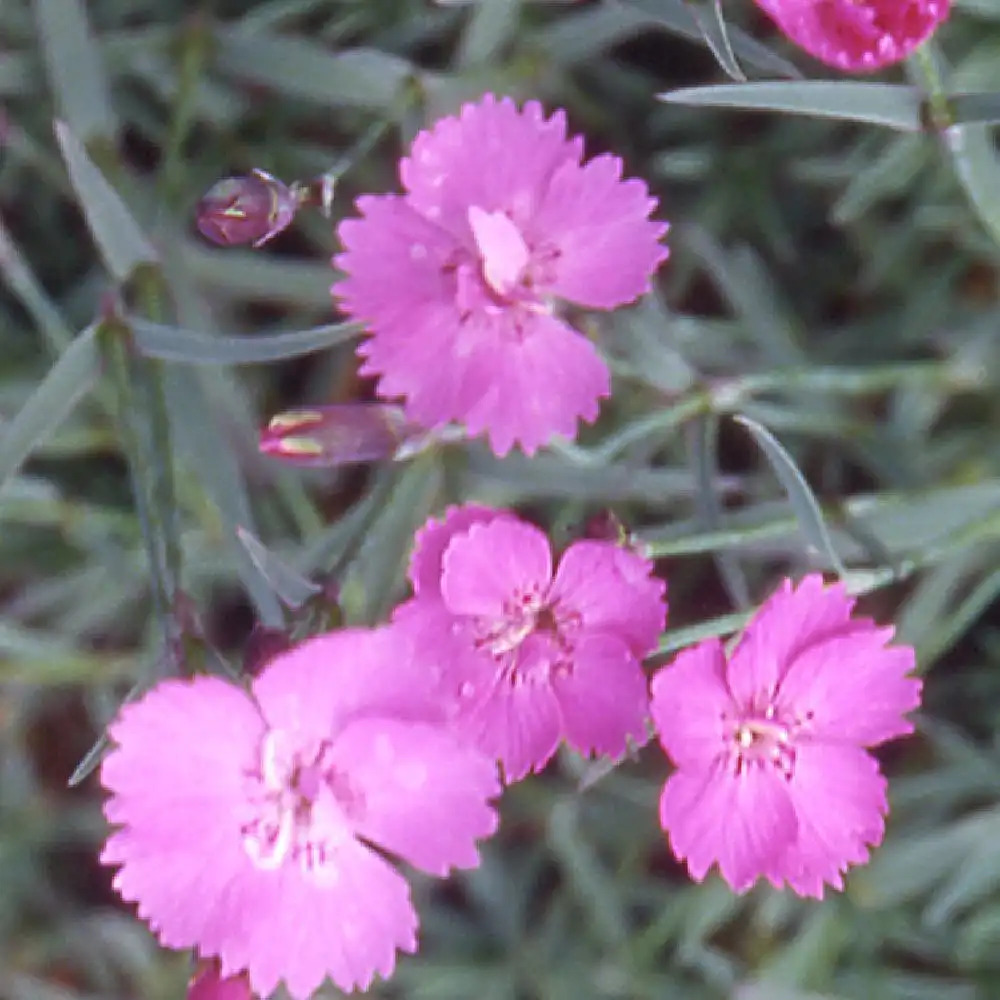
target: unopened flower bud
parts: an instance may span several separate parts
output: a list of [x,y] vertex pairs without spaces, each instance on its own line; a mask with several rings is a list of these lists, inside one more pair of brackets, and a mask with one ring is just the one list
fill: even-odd
[[346,464],[371,462],[394,457],[400,446],[415,430],[406,420],[400,407],[377,403],[355,403],[323,406],[280,413],[273,417],[260,437],[259,448],[264,453],[300,466],[329,467]]
[[629,543],[629,532],[616,513],[609,508],[605,508],[589,518],[585,524],[584,536],[588,539],[612,542],[623,546]]
[[251,244],[257,248],[290,225],[299,207],[299,199],[296,191],[263,170],[254,169],[250,175],[223,179],[215,184],[200,201],[197,208],[197,226],[202,235],[214,243],[225,246]]
[[245,645],[243,660],[243,673],[250,677],[256,677],[270,662],[275,657],[289,649],[293,644],[289,635],[284,631],[257,623],[252,630]]
[[253,994],[245,974],[225,978],[221,978],[218,962],[213,960],[201,964],[188,985],[187,1000],[252,1000]]

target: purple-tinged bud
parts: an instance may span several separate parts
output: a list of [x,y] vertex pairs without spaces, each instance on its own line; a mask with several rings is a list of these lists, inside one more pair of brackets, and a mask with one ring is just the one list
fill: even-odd
[[250,175],[223,179],[216,183],[199,202],[196,215],[197,227],[204,237],[218,245],[227,246],[251,244],[257,248],[290,225],[301,203],[296,191],[263,170],[254,169]]
[[245,974],[225,978],[221,977],[218,962],[214,960],[201,964],[188,984],[187,1000],[252,1000],[253,994],[247,978]]
[[378,403],[354,403],[323,406],[280,413],[273,417],[260,437],[259,446],[261,452],[300,466],[324,467],[371,462],[395,457],[400,446],[419,430],[408,423],[400,407]]
[[293,642],[289,634],[280,629],[270,627],[257,623],[252,630],[244,648],[243,665],[243,673],[250,677],[256,677],[275,657],[291,648]]
[[321,594],[322,601],[326,604],[332,606],[338,605],[341,597],[341,590],[339,580],[332,576],[328,576],[319,580],[322,587]]
[[588,539],[612,542],[626,547],[629,543],[629,532],[616,513],[609,508],[605,508],[589,518],[584,526],[584,536]]

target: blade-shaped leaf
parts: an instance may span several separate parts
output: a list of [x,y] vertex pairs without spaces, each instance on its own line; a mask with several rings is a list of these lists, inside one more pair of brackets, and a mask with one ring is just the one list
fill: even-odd
[[833,545],[818,502],[802,473],[790,455],[771,433],[762,425],[742,414],[733,418],[749,431],[765,455],[785,491],[808,542],[819,552],[825,555],[839,575],[843,575],[845,571],[839,556]]
[[425,453],[398,474],[389,498],[371,524],[357,553],[343,575],[341,593],[341,606],[348,624],[370,624],[382,620],[389,612],[405,580],[404,568],[415,533],[436,505],[442,487],[442,469],[435,453]]
[[721,616],[690,626],[667,630],[663,635],[657,648],[650,656],[657,657],[674,652],[707,639],[731,634],[741,629],[751,617],[752,612],[740,612]]
[[402,85],[415,73],[414,67],[406,60],[386,52],[361,47],[336,54],[309,40],[223,29],[217,33],[219,66],[235,76],[274,88],[281,93],[317,102],[325,106],[342,106],[386,110],[396,102]]
[[120,282],[125,281],[140,264],[157,262],[157,255],[121,198],[93,162],[82,144],[65,123],[56,121],[55,134],[68,170],[72,185],[78,197],[88,226],[109,271]]
[[224,525],[225,540],[241,579],[256,607],[260,620],[267,626],[283,626],[283,613],[271,584],[237,536],[238,527],[255,530],[245,481],[232,447],[224,439],[219,429],[217,417],[210,403],[209,382],[202,382],[202,376],[216,376],[221,373],[196,371],[173,366],[167,370],[166,389],[175,437]]
[[[722,505],[715,485],[718,477],[717,460],[717,441],[718,419],[714,417],[701,417],[689,427],[688,440],[697,487],[695,498],[700,521],[707,530],[717,530],[722,514]],[[741,565],[733,552],[720,550],[715,553],[714,559],[732,603],[742,609],[749,607],[751,603],[748,584]]]
[[959,94],[950,96],[948,100],[952,118],[955,124],[1000,123],[1000,92]]
[[951,154],[956,173],[979,219],[996,242],[1000,244],[1000,161],[997,156],[989,126],[981,125],[950,126],[942,135]]
[[900,85],[846,81],[766,81],[685,88],[660,94],[659,99],[667,103],[737,109],[777,111],[881,125],[903,131],[920,131],[922,127],[921,110],[922,95],[917,88]]
[[107,79],[103,70],[101,55],[90,29],[84,7],[79,0],[34,0],[33,5],[38,26],[42,52],[58,109],[76,136],[86,143],[98,137],[108,139],[114,135],[116,126]]
[[241,526],[237,526],[236,533],[240,542],[246,550],[254,564],[268,581],[274,591],[287,607],[293,609],[299,608],[322,589],[319,585],[305,577],[271,551],[249,531]]
[[[620,21],[625,13],[645,27],[660,27],[673,34],[693,40],[704,39],[704,34],[684,0],[607,0],[604,5],[592,12],[584,12],[576,16],[581,20],[589,13],[594,14],[594,19],[603,14],[609,19],[617,16]],[[728,36],[734,52],[744,63],[764,72],[794,79],[802,78],[796,66],[771,50],[740,28],[728,28]]]
[[945,92],[951,73],[948,63],[932,41],[921,49],[920,58],[911,59],[909,67],[914,78],[919,81],[929,94],[928,103],[932,118],[940,128],[945,145],[949,151],[957,175],[976,214],[995,242],[1000,243],[1000,166],[994,145],[992,130],[985,124],[956,124],[955,112],[961,107],[961,98],[956,100],[947,96]]
[[50,369],[21,409],[10,422],[0,426],[0,491],[34,448],[55,431],[80,400],[96,383],[100,370],[100,357],[95,341],[96,327],[89,327],[76,338]]
[[477,4],[477,9],[470,17],[463,35],[457,57],[458,65],[464,68],[487,64],[495,59],[516,33],[520,17],[522,0],[492,0],[488,3]]
[[73,770],[67,782],[68,788],[74,788],[86,779],[101,763],[105,753],[110,745],[110,739],[106,733],[102,733]]
[[25,308],[38,330],[45,339],[50,349],[55,354],[61,353],[73,339],[73,331],[65,322],[60,312],[33,271],[21,250],[0,218],[0,273],[4,282]]
[[261,336],[225,337],[211,335],[150,322],[137,317],[129,319],[140,352],[146,356],[198,365],[236,365],[263,364],[299,357],[348,342],[362,332],[363,325],[355,323],[329,324],[299,331]]
[[[529,497],[566,498],[607,503],[639,499],[660,505],[670,497],[690,496],[696,487],[693,476],[687,468],[639,468],[625,463],[581,464],[572,463],[555,454],[541,454],[529,458],[514,452],[500,460],[482,451],[470,453],[463,488],[473,491],[486,488],[513,503]],[[739,481],[734,477],[719,477],[715,487],[727,494],[739,488]]]
[[711,0],[703,7],[687,0],[687,6],[701,31],[706,43],[721,67],[732,78],[739,81],[746,81],[746,77],[736,59],[722,12],[720,0]]

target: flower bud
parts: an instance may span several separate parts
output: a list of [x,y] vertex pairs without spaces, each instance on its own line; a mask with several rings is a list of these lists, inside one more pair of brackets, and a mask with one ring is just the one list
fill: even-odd
[[216,183],[199,202],[196,217],[198,229],[205,238],[217,244],[225,246],[249,244],[258,247],[289,226],[297,212],[299,201],[296,191],[262,170],[254,169],[250,175],[227,178]]
[[246,642],[243,659],[243,673],[250,677],[256,677],[270,662],[275,657],[289,649],[294,644],[289,634],[280,629],[270,627],[257,623],[253,628]]
[[259,448],[264,453],[300,466],[329,467],[346,464],[371,462],[395,456],[398,449],[415,430],[405,419],[399,407],[377,403],[355,403],[323,406],[280,413],[273,417],[260,437]]
[[244,974],[221,979],[218,961],[202,962],[188,986],[187,1000],[252,1000],[253,995],[247,978]]
[[584,538],[612,542],[625,547],[629,542],[629,532],[616,513],[609,508],[604,508],[587,520],[584,529]]

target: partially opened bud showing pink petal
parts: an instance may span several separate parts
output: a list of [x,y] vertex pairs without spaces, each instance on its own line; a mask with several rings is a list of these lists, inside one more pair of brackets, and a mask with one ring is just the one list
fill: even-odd
[[217,961],[202,963],[189,983],[186,1000],[252,1000],[253,994],[248,980],[245,974],[227,977],[222,977]]
[[902,60],[927,39],[950,12],[951,0],[757,0],[758,6],[765,11],[791,40],[817,59],[847,72],[870,72]]
[[255,677],[278,655],[293,646],[290,634],[284,630],[257,623],[252,630],[245,645],[242,668],[245,675]]
[[197,228],[206,239],[223,246],[251,244],[257,248],[288,227],[294,218],[300,203],[296,191],[263,170],[255,169],[249,176],[227,178],[216,183],[199,202],[196,214]]
[[264,453],[296,465],[318,467],[328,467],[346,464],[372,462],[392,457],[413,433],[422,433],[406,420],[400,407],[374,403],[354,403],[322,406],[283,412],[274,416],[261,434],[259,448]]

